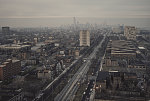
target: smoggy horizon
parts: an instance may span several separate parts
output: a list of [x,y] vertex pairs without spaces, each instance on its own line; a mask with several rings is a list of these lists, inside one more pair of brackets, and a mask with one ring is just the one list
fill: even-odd
[[105,22],[108,24],[116,24],[133,25],[139,27],[149,27],[150,25],[150,0],[0,0],[0,26],[24,27],[28,27],[49,26],[58,26],[62,25],[71,24],[73,23],[73,17],[76,17],[77,21],[79,21],[79,23],[94,23],[101,24]]
[[[73,17],[58,17],[54,18],[54,17],[52,18],[0,18],[0,24],[1,28],[2,26],[19,27],[58,27],[62,25],[74,24],[74,22]],[[92,17],[94,18],[90,17],[76,17],[76,21],[80,24],[84,24],[88,23],[93,24],[103,24],[112,25],[116,25],[120,24],[120,25],[124,24],[122,25],[127,25],[134,26],[142,28],[147,27],[149,28],[150,24],[150,18],[104,18]]]

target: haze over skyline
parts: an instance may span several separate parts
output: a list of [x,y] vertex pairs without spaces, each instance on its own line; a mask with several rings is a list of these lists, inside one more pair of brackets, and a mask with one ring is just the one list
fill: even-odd
[[26,26],[57,26],[61,24],[69,24],[73,23],[73,17],[77,17],[77,18],[81,23],[85,23],[87,22],[92,23],[96,23],[100,24],[104,22],[105,21],[109,24],[130,24],[141,27],[146,27],[150,26],[150,0],[0,0],[0,26],[4,26],[8,25],[16,27],[19,26],[25,27]]

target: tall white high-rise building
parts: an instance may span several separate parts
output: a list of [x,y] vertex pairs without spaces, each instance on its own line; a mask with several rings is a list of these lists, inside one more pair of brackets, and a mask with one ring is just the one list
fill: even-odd
[[90,34],[88,30],[81,30],[80,33],[80,46],[90,46]]
[[125,26],[124,30],[124,34],[128,41],[129,40],[136,40],[136,28],[133,26]]

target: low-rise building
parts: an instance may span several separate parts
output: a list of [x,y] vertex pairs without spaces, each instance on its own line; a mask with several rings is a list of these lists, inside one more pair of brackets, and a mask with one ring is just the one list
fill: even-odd
[[146,64],[140,60],[129,60],[128,68],[132,68],[141,69],[146,69]]
[[52,73],[50,70],[39,70],[37,74],[38,78],[43,79],[51,79]]
[[109,59],[105,59],[104,64],[102,65],[107,66],[118,66],[119,65],[117,60]]
[[31,45],[21,45],[11,44],[9,45],[0,45],[0,52],[14,52],[23,51],[27,51],[31,50]]
[[[110,101],[108,100],[114,101],[118,100],[120,101],[124,100],[122,101],[130,100],[134,101],[138,99],[138,100],[143,101],[145,100],[145,96],[142,95],[142,90],[140,91],[141,86],[142,85],[138,86],[141,81],[138,81],[136,73],[120,72],[114,71],[108,72],[104,71],[100,71],[98,75],[96,84],[95,89],[96,89],[95,100],[100,101],[98,100],[102,101],[106,100]],[[144,88],[145,90],[145,87]]]
[[22,89],[21,88],[9,87],[1,87],[0,94],[1,98],[0,101],[24,101],[24,95],[25,95]]

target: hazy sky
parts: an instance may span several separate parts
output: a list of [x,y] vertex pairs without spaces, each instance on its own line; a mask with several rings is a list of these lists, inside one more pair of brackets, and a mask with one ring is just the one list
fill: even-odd
[[[150,17],[150,0],[0,0],[0,25],[12,25],[11,20],[13,18],[25,18],[23,19],[29,18],[27,19],[31,18],[33,19],[36,18],[62,18],[77,17],[82,18],[86,17],[97,18],[106,18],[110,19],[115,18],[132,18],[149,19]],[[8,21],[4,21],[7,19],[6,18],[10,20],[10,22]],[[30,19],[30,20],[32,24],[32,20]],[[55,22],[58,23],[58,21]],[[22,23],[25,24],[25,23],[26,22]],[[41,24],[42,25],[45,23]]]

